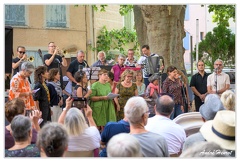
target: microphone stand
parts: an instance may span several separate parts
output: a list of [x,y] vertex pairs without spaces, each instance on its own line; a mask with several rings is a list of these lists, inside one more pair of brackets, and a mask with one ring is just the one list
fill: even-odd
[[182,82],[181,88],[183,93],[183,97],[184,105],[183,104],[184,108],[184,111],[185,113],[188,112],[188,105],[187,98],[184,88],[184,83],[180,77],[181,84]]
[[216,90],[216,94],[218,94],[217,87],[217,76],[218,68],[216,68],[215,71],[215,82]]

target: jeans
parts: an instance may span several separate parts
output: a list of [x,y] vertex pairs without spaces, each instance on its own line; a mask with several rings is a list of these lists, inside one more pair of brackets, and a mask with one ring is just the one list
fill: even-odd
[[171,120],[172,118],[172,120],[179,115],[183,113],[181,109],[181,105],[179,104],[175,104],[174,109],[170,117]]
[[148,86],[150,82],[149,82],[148,78],[144,78],[144,83],[146,87]]

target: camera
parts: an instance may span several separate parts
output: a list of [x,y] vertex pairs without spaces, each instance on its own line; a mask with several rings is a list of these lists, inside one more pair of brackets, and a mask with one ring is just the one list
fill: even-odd
[[73,101],[87,101],[87,99],[83,97],[72,97],[73,99]]
[[87,106],[87,98],[81,97],[71,97],[73,98],[73,102],[72,106],[75,107],[77,107],[79,109],[86,108]]

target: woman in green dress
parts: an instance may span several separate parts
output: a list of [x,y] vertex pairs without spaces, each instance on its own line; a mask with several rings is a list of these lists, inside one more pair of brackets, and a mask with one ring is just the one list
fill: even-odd
[[121,75],[121,82],[118,83],[115,90],[115,94],[119,94],[120,95],[119,98],[115,98],[114,100],[117,106],[117,119],[118,121],[124,118],[124,107],[128,99],[134,96],[137,96],[138,94],[137,86],[135,82],[134,84],[132,80],[133,79],[134,71],[132,70],[126,69]]
[[103,69],[99,71],[98,74],[99,81],[93,83],[91,87],[92,93],[90,96],[90,107],[92,108],[92,112],[93,118],[101,133],[103,129],[107,122],[112,121],[116,121],[116,115],[113,100],[108,98],[107,96],[110,92],[111,94],[111,87],[110,83],[106,82],[108,81],[108,71],[104,69]]

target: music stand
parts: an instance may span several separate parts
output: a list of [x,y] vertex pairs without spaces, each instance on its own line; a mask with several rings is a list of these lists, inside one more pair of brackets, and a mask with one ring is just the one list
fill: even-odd
[[113,66],[114,65],[99,65],[96,67],[101,67],[99,68],[104,69],[108,71],[112,71],[111,70]]
[[83,71],[86,73],[88,80],[97,80],[98,78],[98,71],[102,70],[101,69],[100,67],[92,67],[90,68],[83,68]]

